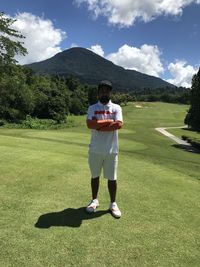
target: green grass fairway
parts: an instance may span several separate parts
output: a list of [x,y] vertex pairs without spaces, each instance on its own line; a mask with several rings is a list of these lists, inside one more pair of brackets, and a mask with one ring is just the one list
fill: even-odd
[[49,267],[57,267],[74,266],[89,267],[138,266],[195,267],[200,266],[200,154],[188,152],[166,137],[156,131],[154,127],[182,126],[183,122],[188,107],[183,105],[156,103],[143,103],[141,108],[137,108],[133,103],[123,108],[125,126],[119,133],[120,143],[120,149],[118,177],[118,191],[117,200],[122,212],[122,218],[118,220],[113,218],[107,211],[109,200],[106,181],[102,177],[99,195],[100,207],[94,215],[86,215],[85,207],[91,199],[90,186],[90,175],[87,162],[88,145],[90,137],[90,131],[85,127],[85,116],[75,117],[80,126],[63,130],[51,131],[15,129],[0,129],[0,198],[1,202],[0,213],[0,267]]

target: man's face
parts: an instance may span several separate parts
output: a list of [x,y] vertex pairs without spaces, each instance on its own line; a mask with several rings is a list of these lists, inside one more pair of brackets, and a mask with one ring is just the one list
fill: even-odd
[[111,94],[111,91],[109,87],[108,86],[104,86],[104,85],[100,87],[98,92],[98,96],[99,100],[102,104],[107,104],[109,102]]

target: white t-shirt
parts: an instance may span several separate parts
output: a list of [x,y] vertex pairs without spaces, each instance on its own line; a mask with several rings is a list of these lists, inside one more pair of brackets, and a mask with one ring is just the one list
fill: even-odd
[[[110,131],[100,131],[92,129],[91,132],[91,139],[89,147],[89,152],[93,152],[101,154],[107,154],[118,153],[118,130]],[[101,120],[112,119],[115,121],[119,121],[123,122],[122,111],[122,110],[120,106],[109,101],[109,103],[105,105],[99,102],[89,107],[88,111],[87,120],[91,120],[95,117],[97,120]]]

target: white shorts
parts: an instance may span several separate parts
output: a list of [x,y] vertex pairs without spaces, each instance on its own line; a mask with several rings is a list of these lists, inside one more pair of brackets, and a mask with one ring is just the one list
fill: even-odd
[[103,167],[103,171],[104,177],[105,178],[109,180],[116,180],[117,178],[118,157],[118,154],[105,154],[107,155],[90,152],[89,153],[88,161],[91,173],[92,178],[100,177],[101,171]]

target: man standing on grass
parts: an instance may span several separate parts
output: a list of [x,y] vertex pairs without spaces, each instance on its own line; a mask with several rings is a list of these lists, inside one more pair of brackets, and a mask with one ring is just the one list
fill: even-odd
[[91,177],[92,200],[86,208],[86,212],[90,213],[94,212],[97,207],[99,206],[99,202],[97,198],[99,186],[99,178],[103,167],[104,176],[108,181],[108,189],[110,196],[110,204],[109,209],[114,217],[119,218],[121,217],[121,212],[118,207],[116,202],[117,180],[118,150],[118,130],[123,126],[122,110],[120,106],[111,102],[110,98],[111,94],[112,86],[111,82],[107,81],[101,81],[98,87],[98,97],[99,101],[95,104],[90,106],[88,110],[87,121],[87,125],[90,130],[91,128],[91,139],[89,147],[89,158],[88,160],[92,178]]

